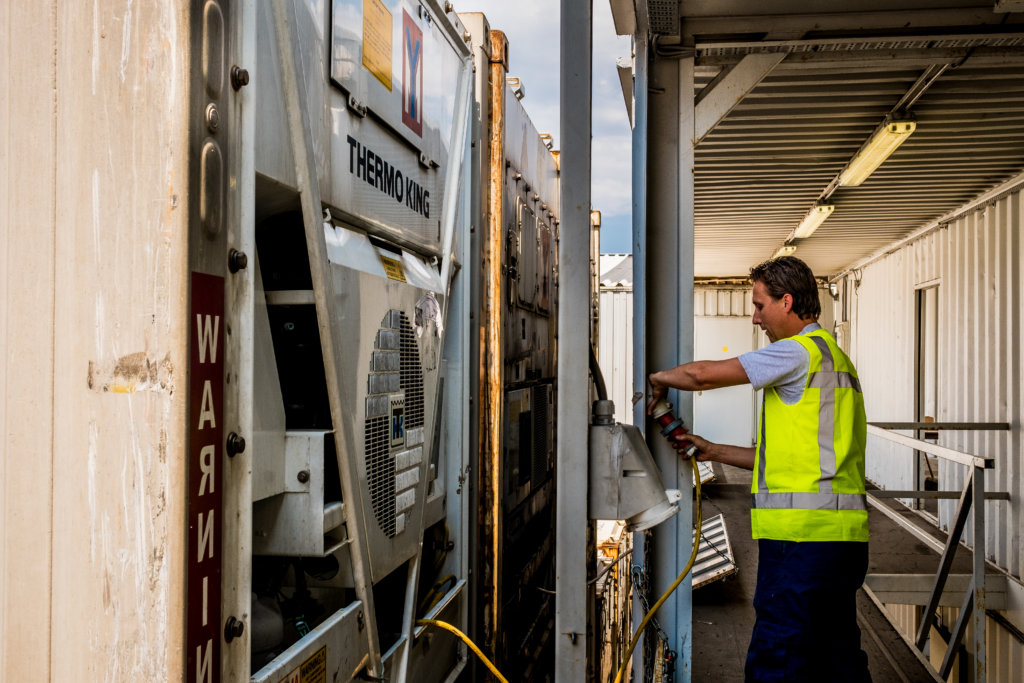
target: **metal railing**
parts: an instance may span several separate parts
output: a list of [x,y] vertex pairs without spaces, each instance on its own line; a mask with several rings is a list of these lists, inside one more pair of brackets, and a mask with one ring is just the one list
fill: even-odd
[[[923,654],[939,605],[949,605],[949,600],[943,600],[947,584],[963,584],[962,580],[949,582],[951,568],[970,513],[974,509],[972,525],[974,545],[972,555],[972,571],[960,604],[960,613],[950,633],[948,645],[938,672],[941,679],[947,680],[969,623],[973,625],[973,670],[975,683],[984,683],[986,674],[986,608],[992,606],[991,583],[995,577],[986,578],[985,545],[985,500],[1010,500],[1007,492],[986,492],[985,471],[994,468],[994,458],[974,455],[888,431],[893,430],[935,431],[940,430],[1010,430],[1008,423],[987,423],[881,422],[869,424],[867,433],[965,467],[968,471],[961,491],[889,490],[868,491],[871,504],[907,531],[940,553],[940,560],[927,597],[913,644]],[[924,530],[911,523],[900,514],[881,502],[882,498],[959,498],[957,510],[944,545]],[[888,577],[890,591],[898,583],[904,588],[904,594],[909,600],[913,592],[911,583]],[[904,604],[923,604],[913,599]],[[876,586],[886,584],[884,577]]]

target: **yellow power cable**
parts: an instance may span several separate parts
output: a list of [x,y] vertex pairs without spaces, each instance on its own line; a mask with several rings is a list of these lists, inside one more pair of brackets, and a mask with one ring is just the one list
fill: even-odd
[[699,549],[700,531],[702,524],[701,491],[700,475],[695,456],[690,458],[694,474],[696,493],[696,525],[697,533],[694,538],[692,554],[686,566],[667,590],[650,609],[644,617],[631,641],[626,655],[622,664],[619,669],[615,679],[615,683],[621,683],[625,671],[628,667],[634,650],[648,623],[655,613],[676,589],[693,567]]
[[432,619],[418,619],[416,625],[432,625],[452,633],[461,639],[477,656],[488,668],[501,683],[508,683],[508,681],[498,670],[494,665],[472,641],[462,632],[454,626],[446,622]]

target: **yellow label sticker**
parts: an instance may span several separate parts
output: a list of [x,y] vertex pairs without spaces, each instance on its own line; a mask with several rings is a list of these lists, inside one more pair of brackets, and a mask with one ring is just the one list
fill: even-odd
[[403,267],[400,261],[383,256],[380,257],[386,274],[388,278],[402,282],[406,282],[406,280]]
[[307,659],[298,667],[291,671],[282,683],[327,683],[327,667],[326,646],[323,646]]
[[723,352],[728,352],[728,346],[723,346],[722,349]]
[[368,70],[390,91],[392,90],[392,45],[393,23],[392,14],[381,0],[363,0],[363,21],[362,64]]

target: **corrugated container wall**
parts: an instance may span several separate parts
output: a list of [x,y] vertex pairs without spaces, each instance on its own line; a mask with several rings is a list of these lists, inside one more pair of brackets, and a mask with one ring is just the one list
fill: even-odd
[[[863,383],[868,421],[913,421],[916,417],[917,316],[922,290],[937,287],[937,379],[935,393],[935,420],[955,422],[1009,422],[1011,431],[939,431],[939,445],[997,459],[994,471],[987,472],[986,489],[1009,492],[1012,501],[989,503],[986,546],[991,560],[1020,578],[1024,549],[1017,541],[1022,531],[1021,482],[1022,331],[1021,217],[1024,200],[1019,190],[968,213],[846,276],[851,324],[850,349]],[[907,489],[914,487],[911,450],[869,436],[867,476],[884,488]],[[939,489],[961,489],[965,475],[962,466],[940,462]],[[940,526],[948,528],[957,501],[943,501],[939,507]]]
[[[1022,277],[1024,196],[1019,182],[993,200],[976,204],[875,260],[842,275],[838,282],[841,294],[836,306],[837,326],[846,333],[842,342],[859,368],[869,421],[913,421],[927,414],[940,422],[1009,422],[1010,431],[940,431],[937,444],[968,453],[995,458],[995,469],[986,471],[986,491],[1008,491],[1011,500],[988,502],[986,509],[986,556],[1011,575],[1011,593],[1019,595],[1024,551],[1020,539],[1024,524],[1022,504],[1022,383]],[[886,489],[915,489],[912,450],[869,435],[867,462],[867,478]],[[991,617],[988,621],[989,680],[1021,680],[1024,645]],[[965,475],[964,467],[939,459],[937,477],[939,490],[961,490]],[[955,513],[956,499],[939,501],[938,524],[947,531]],[[913,627],[909,609],[889,607],[907,627]],[[970,521],[964,534],[968,545],[973,545]],[[1019,613],[1005,613],[1019,626]],[[946,609],[943,618],[954,618],[954,610]]]

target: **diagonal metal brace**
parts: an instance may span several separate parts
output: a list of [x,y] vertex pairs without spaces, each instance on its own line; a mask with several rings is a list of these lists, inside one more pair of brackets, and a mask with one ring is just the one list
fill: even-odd
[[949,673],[957,655],[973,611],[975,590],[976,584],[972,581],[971,585],[966,594],[957,619],[951,632],[950,639],[939,670],[940,677],[944,680],[948,679]]
[[[971,472],[968,476],[959,500],[956,516],[941,557],[930,599],[924,610],[923,617],[915,640],[915,644],[918,650],[923,650],[928,638],[929,631],[934,621],[936,609],[943,592],[947,578],[961,538],[971,508],[972,492],[975,469],[971,467]],[[973,596],[973,585],[971,592]]]
[[715,128],[742,99],[787,56],[787,52],[777,52],[748,54],[736,65],[706,87],[698,94],[695,109],[694,144],[698,143]]

